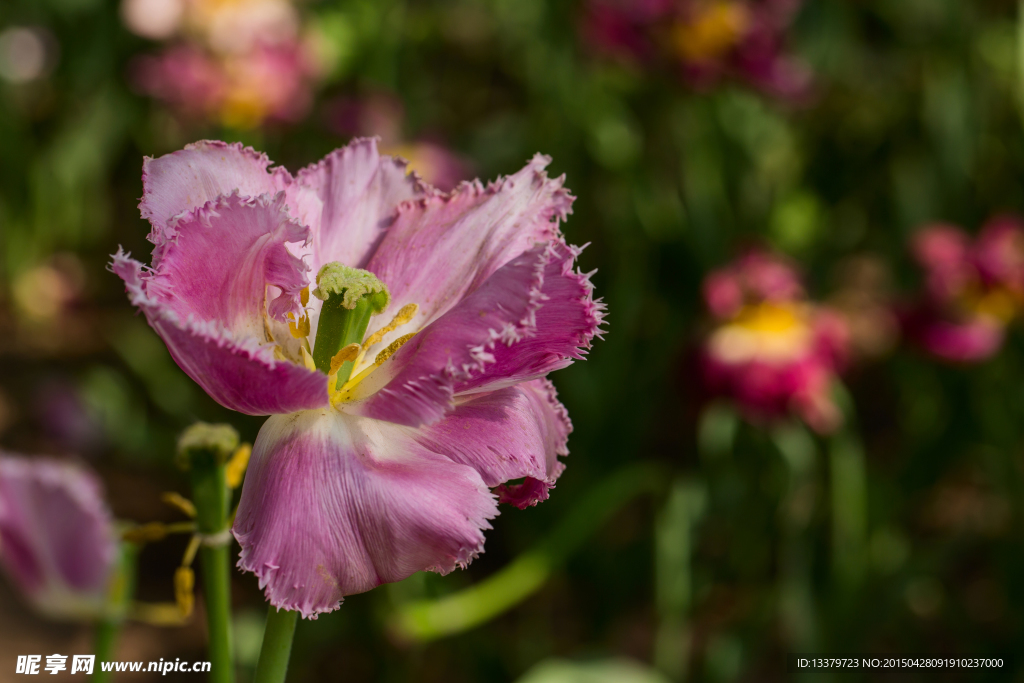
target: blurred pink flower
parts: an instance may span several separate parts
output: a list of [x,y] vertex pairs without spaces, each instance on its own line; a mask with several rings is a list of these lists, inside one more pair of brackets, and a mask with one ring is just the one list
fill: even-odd
[[[241,546],[240,568],[257,574],[271,604],[311,617],[338,608],[343,597],[426,570],[445,573],[466,565],[483,550],[484,534],[501,501],[522,507],[544,500],[562,471],[571,424],[546,375],[583,357],[603,323],[604,305],[593,299],[589,276],[572,267],[580,250],[564,243],[560,228],[574,201],[559,179],[546,176],[549,159],[538,154],[518,173],[490,184],[464,182],[448,195],[407,174],[404,163],[379,153],[374,139],[359,139],[294,175],[248,147],[205,141],[144,163],[142,213],[152,223],[153,261],[150,268],[118,251],[112,268],[184,371],[225,407],[254,415],[269,415],[255,443],[233,530]],[[359,340],[336,353],[328,338],[337,328],[338,297],[356,289],[371,282],[374,319]],[[335,274],[351,284],[322,293]],[[338,377],[342,361],[353,364],[350,379]]]
[[140,57],[135,66],[133,80],[139,90],[170,105],[186,117],[206,119],[237,128],[253,128],[267,121],[298,121],[306,114],[311,104],[315,69],[300,43],[261,45],[248,53],[220,56],[187,44],[174,46],[159,55]]
[[92,473],[78,466],[49,459],[16,457],[0,452],[0,563],[12,581],[29,601],[43,613],[54,618],[89,619],[103,616],[114,571],[118,545],[112,517],[103,500],[99,481]]
[[405,115],[402,103],[398,97],[386,92],[377,92],[358,98],[339,98],[328,106],[328,124],[333,131],[342,136],[379,136],[381,152],[405,159],[408,163],[408,171],[416,173],[427,182],[444,191],[449,191],[472,175],[472,165],[469,160],[437,142],[421,139],[407,142],[403,134],[403,128]]
[[1024,223],[1014,216],[1001,216],[988,221],[974,241],[956,226],[937,224],[925,227],[913,238],[912,253],[924,271],[924,289],[917,302],[903,312],[903,324],[907,334],[932,354],[949,361],[972,362],[983,360],[998,352],[1003,343],[1006,325],[1018,315],[1024,302]]
[[239,54],[248,52],[260,45],[275,45],[295,42],[299,34],[299,15],[292,0],[121,0],[121,19],[129,30],[142,37],[154,40],[166,40],[176,36],[191,38],[217,54]]
[[622,0],[591,0],[584,24],[584,33],[591,42],[604,51],[648,62],[659,60],[677,64],[685,81],[696,89],[706,89],[727,80],[743,81],[769,95],[785,99],[797,100],[808,96],[812,82],[811,72],[805,65],[789,55],[786,49],[788,31],[802,0],[645,0],[641,3]]
[[844,319],[834,310],[808,302],[794,267],[776,255],[754,250],[729,266],[709,274],[704,283],[704,298],[716,324],[706,339],[701,356],[704,381],[710,394],[732,399],[750,420],[757,421],[776,419],[793,413],[818,432],[830,432],[841,424],[842,417],[831,396],[833,382],[847,355],[848,331]]

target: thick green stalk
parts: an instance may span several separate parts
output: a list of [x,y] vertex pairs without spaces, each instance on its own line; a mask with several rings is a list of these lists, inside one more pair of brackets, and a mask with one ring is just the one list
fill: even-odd
[[[374,308],[369,298],[360,299],[352,309],[344,308],[342,296],[331,296],[323,303],[313,351],[313,359],[317,368],[326,374],[330,372],[331,361],[335,354],[349,344],[362,342],[371,317],[374,313]],[[351,373],[353,365],[352,361],[346,361],[338,372],[338,385],[343,384]]]
[[268,612],[262,645],[254,677],[254,683],[284,683],[286,677],[298,614],[297,611],[279,610],[270,605]]
[[209,634],[209,653],[211,664],[210,680],[214,683],[232,683],[235,679],[231,637],[230,577],[228,547],[229,538],[217,538],[228,530],[229,491],[226,481],[224,464],[215,454],[208,451],[193,451],[191,459],[191,469],[194,501],[197,513],[196,521],[198,533],[216,540],[210,544],[204,543],[200,550]]

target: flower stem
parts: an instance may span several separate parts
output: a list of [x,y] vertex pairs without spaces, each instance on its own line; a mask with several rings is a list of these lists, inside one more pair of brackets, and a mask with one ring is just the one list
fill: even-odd
[[665,476],[662,468],[646,463],[625,466],[604,479],[588,492],[572,511],[556,525],[548,537],[487,578],[469,587],[438,599],[415,600],[398,606],[389,620],[389,631],[400,641],[423,643],[466,631],[487,622],[518,604],[543,586],[553,572],[613,514],[625,504],[641,494],[663,490]]
[[674,482],[665,504],[656,521],[655,540],[656,606],[659,622],[655,640],[654,665],[672,681],[682,681],[686,679],[690,641],[688,618],[692,602],[691,561],[694,528],[704,508],[704,491],[698,486],[681,478]]
[[816,501],[817,493],[815,475],[817,448],[811,435],[797,422],[775,429],[772,435],[773,442],[781,453],[789,471],[788,489],[780,507],[780,521],[782,528],[782,547],[780,551],[780,616],[790,645],[797,651],[812,651],[818,639],[816,612],[811,578],[812,560],[808,532]]
[[[214,683],[233,683],[235,677],[231,639],[230,574],[229,570],[228,539],[203,545],[200,552],[202,567],[209,637],[209,655],[211,664],[210,681]],[[197,511],[196,523],[199,533],[214,538],[228,529],[229,490],[226,483],[225,464],[211,452],[197,449],[191,453],[191,467],[194,503]]]
[[867,528],[866,493],[866,477],[863,447],[854,434],[840,433],[832,438],[829,447],[832,510],[833,568],[836,583],[845,588],[856,588],[864,578]]
[[268,612],[262,645],[254,677],[254,683],[283,683],[286,678],[298,612],[278,609],[270,605]]
[[114,659],[117,638],[124,621],[127,608],[130,603],[135,590],[137,547],[134,543],[123,542],[120,547],[120,558],[111,586],[108,598],[108,615],[97,623],[93,650],[95,657],[93,680],[102,683],[112,680],[112,673],[103,671],[100,663]]

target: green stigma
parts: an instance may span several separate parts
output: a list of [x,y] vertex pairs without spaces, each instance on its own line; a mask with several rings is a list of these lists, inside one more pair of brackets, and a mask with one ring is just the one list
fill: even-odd
[[[390,295],[386,287],[373,273],[332,262],[321,267],[316,279],[317,287],[312,293],[323,301],[312,355],[315,367],[330,376],[332,358],[345,346],[362,343],[371,316],[383,312],[390,302]],[[341,386],[350,376],[354,365],[352,361],[346,361],[338,371],[336,386]]]
[[311,293],[325,302],[330,298],[341,296],[341,306],[347,309],[354,309],[359,301],[366,298],[375,313],[380,313],[389,305],[390,295],[384,284],[371,272],[346,266],[336,262],[331,262],[321,267],[316,278],[317,288]]

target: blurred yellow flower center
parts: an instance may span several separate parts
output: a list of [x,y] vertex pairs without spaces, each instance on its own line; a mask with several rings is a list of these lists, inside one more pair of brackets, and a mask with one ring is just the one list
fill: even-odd
[[1009,323],[1016,314],[1020,303],[1019,296],[1004,288],[994,288],[977,297],[968,307],[977,315],[988,318],[1003,324]]
[[812,341],[812,332],[810,324],[810,312],[807,306],[796,304],[776,304],[768,302],[745,307],[730,321],[713,332],[709,340],[709,350],[715,356],[726,363],[740,363],[758,360],[769,362],[790,361],[806,353]]
[[718,1],[709,4],[698,10],[696,16],[675,25],[672,38],[675,48],[686,61],[709,61],[720,57],[730,50],[740,40],[750,23],[750,18],[747,9],[737,2]]

